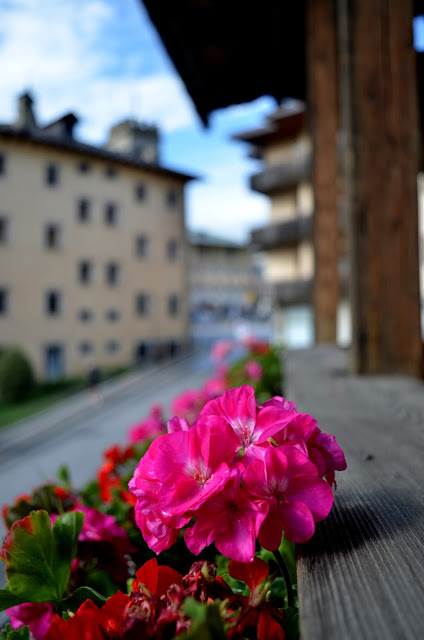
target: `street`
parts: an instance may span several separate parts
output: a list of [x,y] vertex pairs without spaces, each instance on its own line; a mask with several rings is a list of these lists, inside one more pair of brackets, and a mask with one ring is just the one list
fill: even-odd
[[[128,427],[147,416],[152,404],[162,404],[165,416],[170,417],[170,401],[178,394],[190,388],[200,388],[213,371],[213,365],[207,353],[203,351],[178,361],[156,367],[131,381],[126,388],[110,397],[106,396],[102,404],[92,404],[87,397],[81,397],[82,408],[77,415],[64,420],[54,428],[50,428],[47,432],[33,433],[20,444],[16,443],[6,449],[0,436],[0,505],[11,503],[18,494],[30,492],[32,488],[49,479],[54,479],[60,466],[66,464],[69,468],[73,483],[78,489],[93,477],[102,459],[102,452],[112,443],[125,443]],[[2,523],[0,530],[0,537],[4,536],[5,530]]]

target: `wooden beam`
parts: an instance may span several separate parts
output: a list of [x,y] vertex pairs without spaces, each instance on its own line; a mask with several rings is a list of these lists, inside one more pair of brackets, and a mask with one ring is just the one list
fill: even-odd
[[417,178],[420,139],[418,125],[417,98],[417,81],[412,36],[413,0],[338,0],[339,48],[343,79],[340,83],[341,122],[344,145],[345,208],[349,226],[350,281],[353,328],[352,351],[352,370],[356,373],[400,372],[418,376],[421,372],[422,348],[420,325],[420,312],[418,246]]
[[314,230],[315,270],[313,298],[316,342],[336,342],[337,328],[337,310],[340,296],[339,273],[339,231],[337,201],[337,186],[338,164],[336,139],[338,128],[337,43],[336,16],[334,0],[309,0],[307,7],[307,63],[308,111],[310,119],[310,128],[313,145],[313,161],[312,178],[315,202],[314,217]]

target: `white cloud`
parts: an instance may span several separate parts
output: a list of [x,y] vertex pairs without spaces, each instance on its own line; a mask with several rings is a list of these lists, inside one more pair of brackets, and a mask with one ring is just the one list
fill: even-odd
[[0,105],[0,121],[13,121],[16,112],[15,99],[25,89],[32,89],[37,102],[36,111],[42,123],[57,117],[66,111],[73,110],[82,117],[81,135],[90,142],[102,142],[108,128],[122,118],[130,116],[154,122],[166,132],[189,126],[195,118],[194,111],[179,78],[164,72],[151,73],[143,78],[138,70],[141,54],[128,52],[118,61],[109,48],[109,35],[117,18],[110,4],[103,0],[94,0],[76,3],[69,0],[45,0],[41,3],[28,0],[18,0],[12,4],[0,3],[0,64],[2,71],[0,78],[0,89],[2,96],[9,96],[9,101]]
[[242,241],[248,240],[249,230],[266,224],[269,218],[269,200],[264,196],[250,192],[238,180],[234,180],[232,184],[220,182],[207,184],[193,184],[188,191],[188,214],[187,223],[190,228],[198,230],[205,230],[224,237],[232,237]]

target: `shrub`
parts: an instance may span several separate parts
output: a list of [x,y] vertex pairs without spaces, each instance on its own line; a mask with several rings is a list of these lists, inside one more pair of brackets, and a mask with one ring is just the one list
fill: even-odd
[[29,360],[19,348],[15,347],[10,349],[4,353],[0,359],[0,396],[4,401],[14,403],[26,399],[30,393],[34,385],[34,374]]

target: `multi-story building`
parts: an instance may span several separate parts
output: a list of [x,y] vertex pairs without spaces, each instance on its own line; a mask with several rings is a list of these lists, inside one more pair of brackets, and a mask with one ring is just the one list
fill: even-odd
[[189,248],[189,272],[190,311],[193,319],[203,314],[219,319],[235,317],[253,313],[264,294],[260,266],[246,245],[238,242],[202,232],[189,232],[188,236]]
[[208,340],[233,334],[233,329],[239,319],[267,320],[270,312],[270,301],[264,281],[261,256],[253,253],[248,244],[202,232],[188,232],[188,258],[189,302],[191,321],[191,337],[195,340]]
[[[282,106],[269,116],[262,128],[232,136],[237,140],[242,140],[253,145],[251,156],[262,160],[265,166],[262,171],[251,176],[251,188],[269,196],[271,208],[269,225],[252,232],[251,238],[253,246],[266,252],[265,277],[270,286],[274,307],[274,338],[290,346],[308,346],[314,339],[312,300],[314,269],[314,250],[312,236],[314,201],[311,178],[312,158],[312,147],[307,125],[307,113],[303,103],[299,102],[288,107]],[[348,314],[346,304],[342,302],[339,311],[338,333],[341,344],[349,340]]]
[[50,379],[82,373],[93,360],[100,367],[112,367],[136,362],[159,350],[174,353],[188,339],[187,280],[184,211],[184,185],[192,177],[159,165],[157,129],[128,120],[114,127],[105,149],[76,142],[72,134],[77,118],[71,113],[44,127],[37,126],[30,95],[25,94],[19,98],[19,112],[15,124],[0,126],[0,350],[18,343],[29,357],[39,377]]

